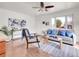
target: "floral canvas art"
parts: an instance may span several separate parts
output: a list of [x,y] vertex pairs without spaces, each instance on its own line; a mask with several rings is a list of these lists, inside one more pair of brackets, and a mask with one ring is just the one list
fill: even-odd
[[26,26],[26,20],[18,19],[9,18],[8,21],[8,26],[10,27],[17,28],[21,28]]

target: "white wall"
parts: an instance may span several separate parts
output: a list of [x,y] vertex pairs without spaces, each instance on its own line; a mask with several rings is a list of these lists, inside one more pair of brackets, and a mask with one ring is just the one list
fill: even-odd
[[[18,19],[18,18],[26,20],[26,26],[29,30],[31,32],[35,32],[35,17],[33,17],[27,14],[28,15],[24,14],[15,12],[10,10],[5,9],[1,9],[0,7],[0,27],[3,26],[8,26],[8,18],[11,18]],[[15,36],[21,36],[21,30],[20,32],[16,32],[17,35]],[[6,36],[4,34],[0,33],[0,38],[1,36],[1,35],[6,38]]]
[[[37,33],[41,33],[41,31],[46,30],[47,30],[47,29],[52,27],[51,24],[52,24],[50,20],[51,20],[51,17],[48,15],[49,16],[45,15],[40,15],[36,17],[36,25],[35,26],[37,27],[36,31]],[[49,26],[47,26],[44,24],[42,24],[43,21],[50,22]]]
[[33,32],[34,30],[35,18],[31,16],[25,14],[19,13],[12,11],[4,9],[0,9],[0,26],[4,26],[4,25],[8,26],[8,18],[11,18],[20,19],[18,18],[26,20],[27,24],[26,22],[26,27],[31,31]]
[[[42,30],[47,30],[45,29],[52,28],[54,27],[51,27],[51,18],[54,17],[62,16],[69,15],[73,15],[73,22],[74,30],[77,36],[77,41],[79,41],[79,27],[78,29],[79,25],[79,8],[71,8],[73,9],[69,9],[57,12],[49,14],[42,15],[38,15],[36,19],[36,27],[39,29],[35,30],[39,33],[41,33]],[[48,21],[50,22],[50,25],[48,26],[44,26],[42,23],[43,20]]]

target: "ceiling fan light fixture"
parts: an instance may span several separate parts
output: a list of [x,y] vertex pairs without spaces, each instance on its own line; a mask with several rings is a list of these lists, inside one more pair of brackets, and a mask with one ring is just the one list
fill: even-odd
[[[47,12],[48,10],[49,9],[54,7],[54,5],[49,5],[45,6],[44,2],[40,2],[40,6],[38,12]],[[37,7],[36,6],[36,8],[37,8]]]
[[39,11],[45,11],[45,8],[40,8]]

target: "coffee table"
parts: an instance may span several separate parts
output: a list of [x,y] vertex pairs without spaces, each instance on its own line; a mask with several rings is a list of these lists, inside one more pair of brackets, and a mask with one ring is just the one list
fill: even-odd
[[56,38],[57,41],[56,41],[52,39],[47,35],[42,35],[36,34],[39,36],[37,37],[41,37],[38,39],[41,39],[39,40],[45,44],[48,44],[49,42],[49,40],[54,41],[59,43],[60,48],[64,47],[63,46],[63,43],[62,36],[57,36],[57,40]]
[[58,40],[60,44],[60,48],[64,47],[63,46],[63,42],[61,37],[59,36],[58,35],[57,40]]
[[[53,39],[49,37],[48,35],[44,36],[46,39],[48,43],[50,39],[52,41],[58,42],[61,49],[63,47],[63,41],[61,36],[57,36],[57,38],[55,38],[55,40],[54,40],[54,38]],[[56,41],[55,41],[56,40]]]

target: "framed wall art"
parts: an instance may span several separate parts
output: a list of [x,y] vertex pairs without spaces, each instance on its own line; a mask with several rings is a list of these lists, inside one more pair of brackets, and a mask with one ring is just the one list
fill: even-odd
[[26,26],[26,20],[18,19],[9,18],[8,21],[8,26],[12,28],[21,28]]

